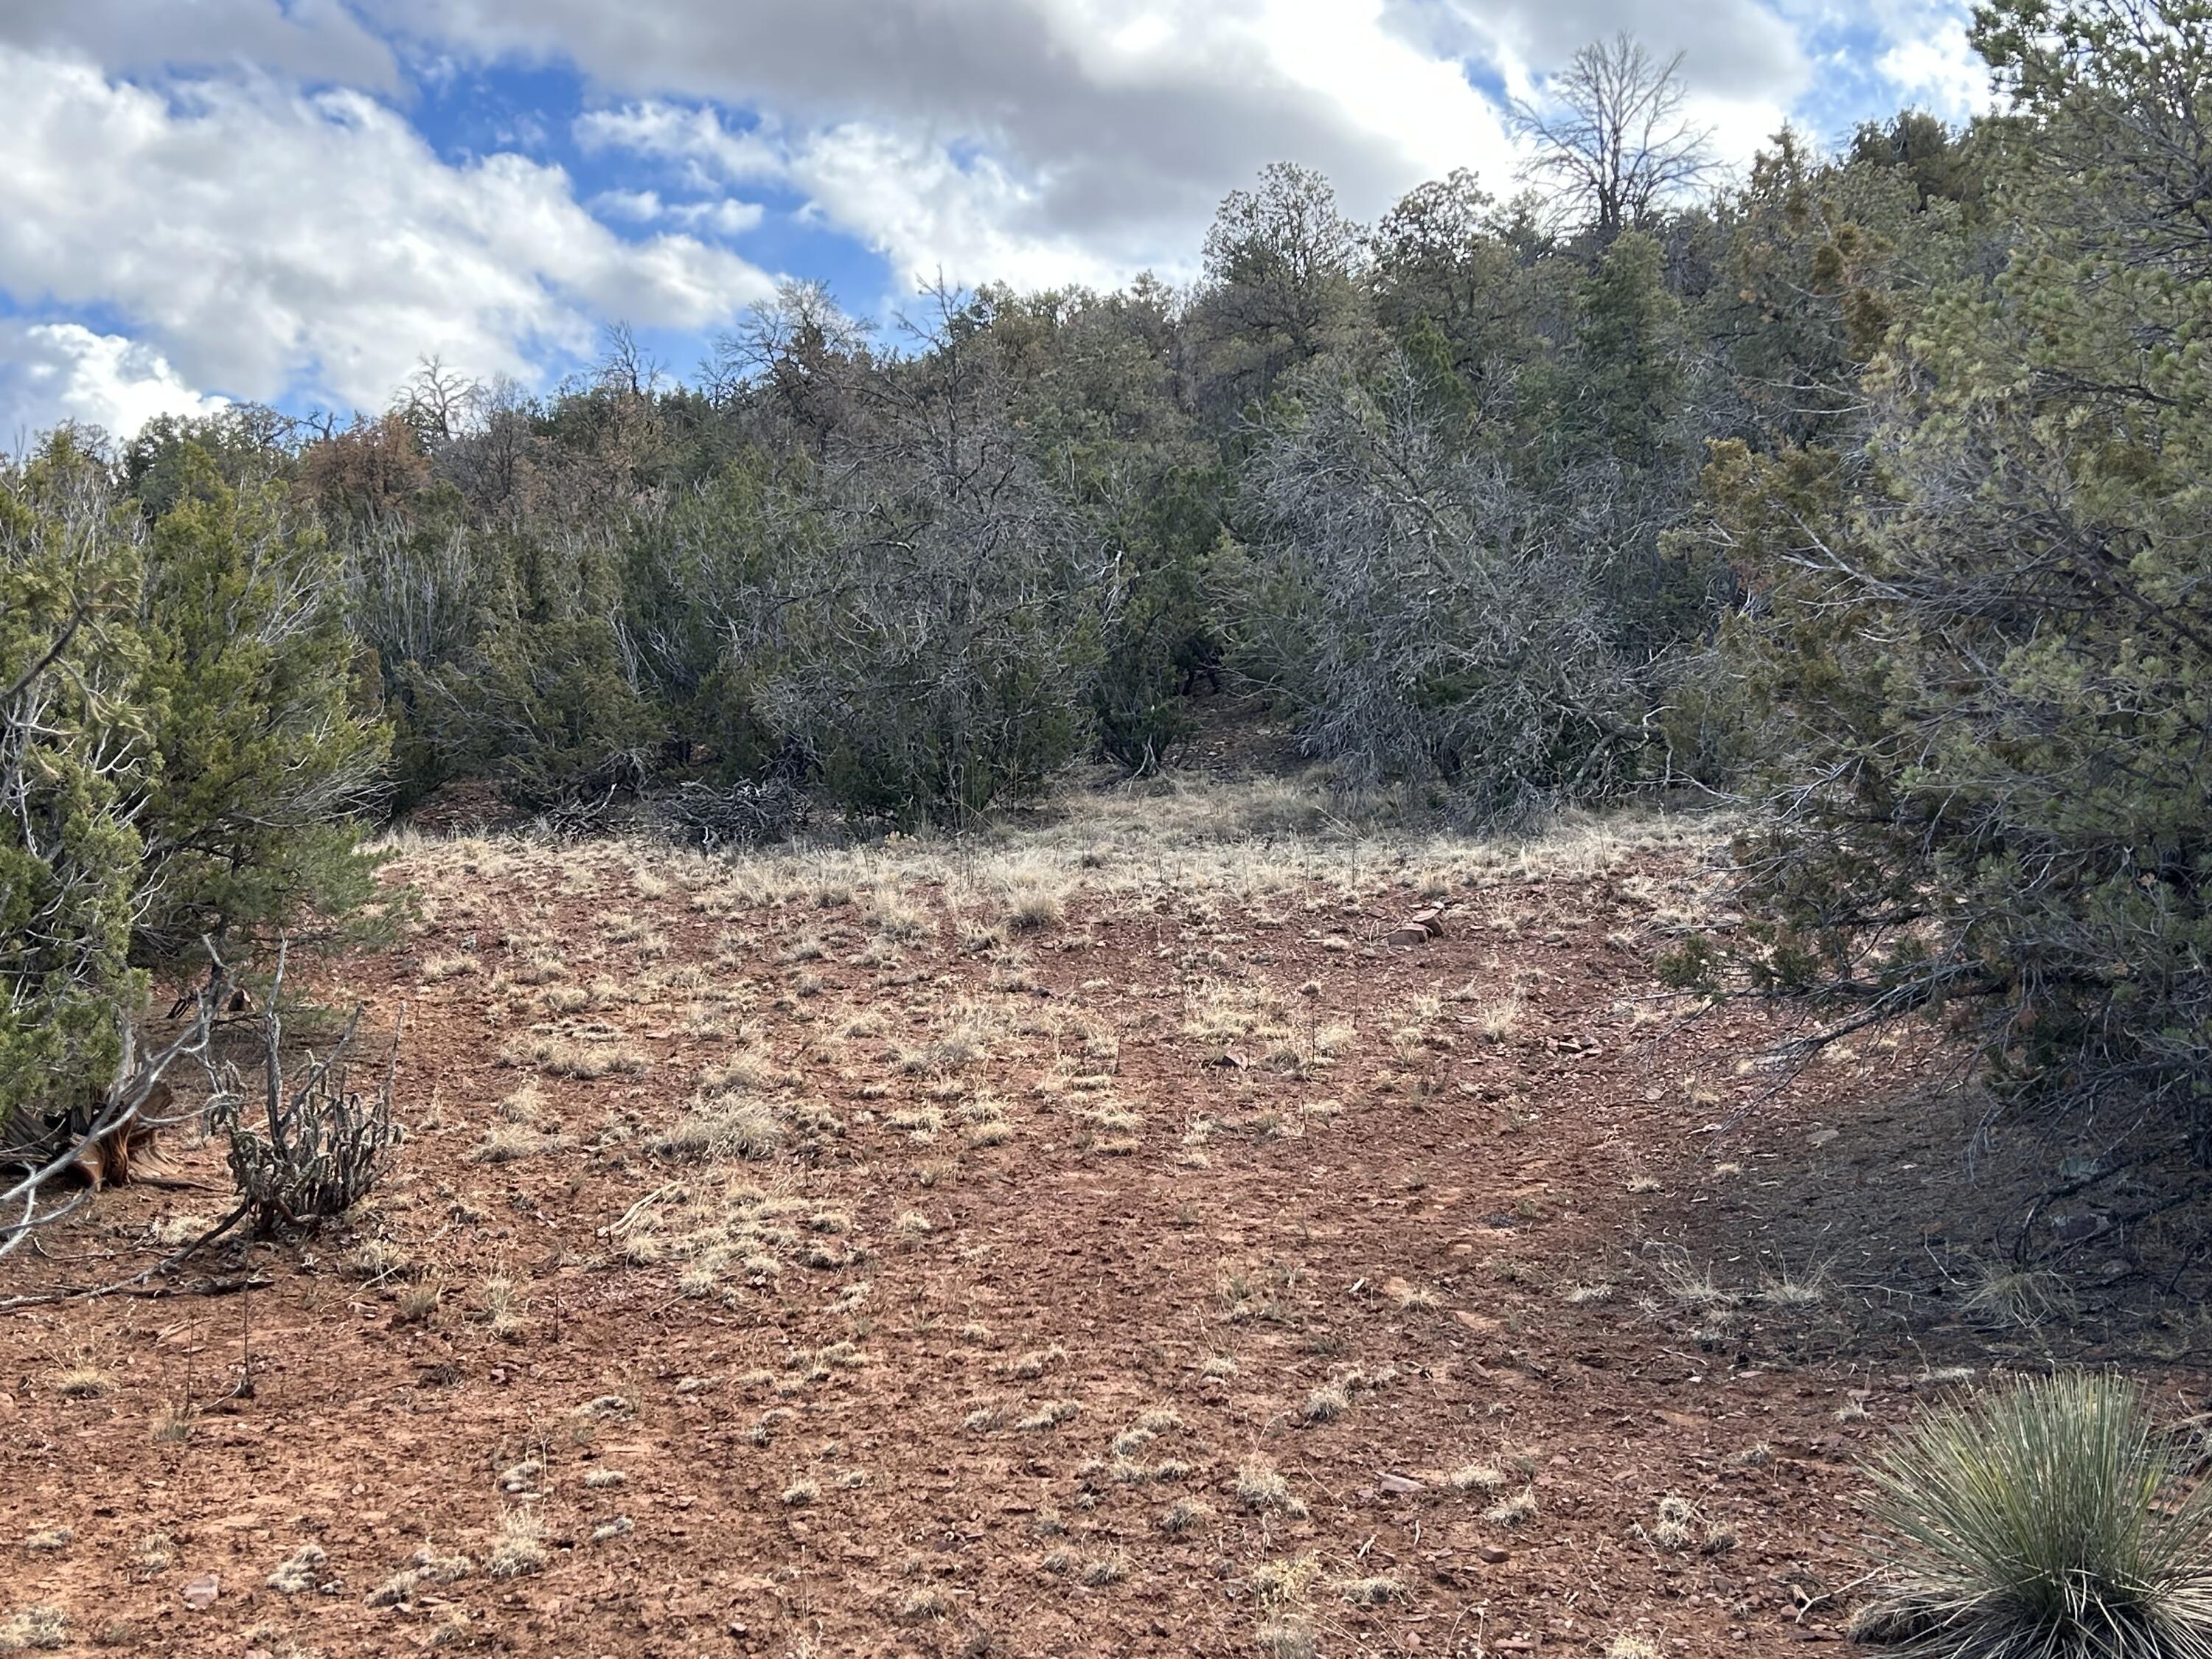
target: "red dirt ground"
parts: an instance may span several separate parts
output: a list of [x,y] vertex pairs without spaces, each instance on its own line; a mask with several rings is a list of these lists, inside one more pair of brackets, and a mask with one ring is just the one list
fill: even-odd
[[[410,851],[390,872],[430,896],[404,945],[342,966],[327,994],[409,1007],[398,1099],[410,1133],[371,1208],[318,1237],[213,1251],[175,1276],[257,1273],[258,1291],[47,1304],[2,1317],[0,1617],[58,1613],[70,1649],[273,1658],[455,1647],[536,1654],[1773,1654],[1838,1638],[1868,1564],[1851,1504],[1854,1461],[1953,1364],[2033,1358],[2042,1338],[1985,1336],[1941,1308],[1942,1233],[1880,1207],[1953,1155],[1949,1120],[1888,1110],[1934,1150],[1903,1151],[1853,1115],[1915,1083],[1904,1048],[1815,1071],[1733,1131],[1707,1132],[1767,1080],[1743,1065],[1773,1034],[1750,1013],[1655,1019],[1650,963],[1703,876],[1694,848],[1628,846],[1549,874],[1499,860],[1443,869],[1357,850],[1242,896],[1154,852],[1072,860],[1117,883],[969,866],[957,848],[880,866],[921,920],[804,860],[719,866],[647,850],[474,842]],[[153,1231],[223,1206],[220,1192],[111,1192],[0,1291],[117,1276],[158,1258]],[[736,1056],[781,1145],[703,1158],[656,1149],[714,1065]],[[1427,890],[1451,902],[1444,937],[1409,950],[1373,944]],[[493,1572],[503,1520],[541,1533],[543,1561]],[[178,1156],[177,1172],[220,1186],[213,1146]],[[642,1071],[532,1075],[591,1054]],[[530,1156],[471,1161],[499,1126]],[[469,1566],[394,1580],[423,1551]]]

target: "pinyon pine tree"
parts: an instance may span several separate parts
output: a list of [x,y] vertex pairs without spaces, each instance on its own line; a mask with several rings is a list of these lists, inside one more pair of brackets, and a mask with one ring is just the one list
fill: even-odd
[[1706,483],[1757,604],[1735,641],[1765,719],[1776,811],[1740,848],[1747,938],[1686,952],[1684,976],[1843,1005],[1826,1036],[1912,1010],[1946,1010],[1978,1034],[2001,1098],[2115,1137],[2146,1122],[2212,1130],[2212,8],[2197,0],[2014,0],[1980,12],[1976,40],[2014,100],[2003,189],[2018,237],[2001,275],[1950,284],[1893,332],[1868,381],[1881,414],[1864,448],[1755,457],[1741,445],[1719,447]]

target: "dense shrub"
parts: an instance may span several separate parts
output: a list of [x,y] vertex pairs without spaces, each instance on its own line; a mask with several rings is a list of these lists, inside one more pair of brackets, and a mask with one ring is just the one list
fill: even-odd
[[1909,1012],[1946,1010],[1974,1032],[2004,1097],[2110,1140],[2149,1117],[2212,1131],[2212,824],[2204,744],[2212,724],[2212,363],[2204,344],[2212,242],[2193,206],[2212,167],[2212,9],[2164,6],[2171,29],[2136,40],[2124,8],[2097,3],[2054,13],[1992,13],[1980,38],[2023,98],[2000,188],[2018,243],[2002,271],[1941,288],[1891,342],[1866,385],[1878,418],[1867,446],[1756,454],[1741,442],[1721,447],[1707,478],[1759,610],[1732,632],[1774,805],[1740,848],[1745,948],[1688,954],[1684,975],[1841,1006],[1831,1033]]
[[364,895],[369,873],[351,816],[385,757],[381,729],[349,707],[353,645],[342,623],[334,558],[319,531],[292,516],[275,486],[227,484],[207,457],[185,449],[166,474],[171,504],[150,518],[119,493],[108,466],[73,434],[62,432],[0,475],[0,1120],[27,1109],[73,1108],[106,1087],[145,995],[145,969],[173,974],[206,961],[202,940],[242,963],[270,939],[341,919]]
[[1493,459],[1455,437],[1448,419],[1428,408],[1413,366],[1399,361],[1367,382],[1339,373],[1308,378],[1293,410],[1255,453],[1250,472],[1261,534],[1241,607],[1245,650],[1294,701],[1308,750],[1360,786],[1393,778],[1443,781],[1484,823],[1523,818],[1543,806],[1614,795],[1634,776],[1643,741],[1638,687],[1606,637],[1589,569],[1560,544],[1534,502]]

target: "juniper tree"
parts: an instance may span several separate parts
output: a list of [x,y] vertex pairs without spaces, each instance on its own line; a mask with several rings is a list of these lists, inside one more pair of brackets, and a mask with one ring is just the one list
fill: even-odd
[[2001,1097],[2118,1137],[2145,1120],[2212,1128],[2212,230],[2202,182],[2212,174],[2212,9],[2199,0],[2016,0],[1982,11],[1976,38],[2013,100],[2000,193],[2020,240],[2001,275],[1945,286],[1890,341],[1866,383],[1878,417],[1863,450],[1720,451],[1708,477],[1735,552],[1765,615],[1737,629],[1741,659],[1764,712],[1763,749],[1778,758],[1772,816],[1739,848],[1747,935],[1730,951],[1700,946],[1677,966],[1684,976],[1818,1000],[1838,1014],[1824,1036],[1912,1011],[1950,1010],[1975,1031]]

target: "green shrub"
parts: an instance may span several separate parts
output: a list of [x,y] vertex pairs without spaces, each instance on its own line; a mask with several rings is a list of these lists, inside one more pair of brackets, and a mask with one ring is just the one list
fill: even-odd
[[143,979],[128,966],[133,916],[139,911],[142,839],[131,819],[154,765],[150,718],[131,694],[144,676],[146,651],[128,623],[143,579],[143,538],[136,515],[113,500],[96,467],[68,441],[56,439],[20,466],[0,466],[0,1154],[10,1146],[9,1127],[25,1103],[68,1105],[110,1079],[122,1054],[120,1012],[135,1012],[144,994]]
[[2151,1423],[2139,1389],[2116,1376],[2063,1374],[1929,1409],[1873,1464],[1871,1516],[1887,1537],[1890,1580],[1881,1598],[1862,1612],[1853,1632],[1860,1640],[1900,1644],[1911,1653],[1954,1659],[2185,1659],[2212,1654],[2212,1489],[2177,1492],[2178,1447]]
[[2212,356],[2205,349],[2204,245],[2170,228],[2197,213],[2212,159],[2203,88],[2212,82],[2212,9],[2090,3],[2054,9],[2018,3],[1984,9],[1979,43],[2024,101],[2002,198],[2018,222],[2008,262],[1936,287],[1863,382],[1874,426],[1864,446],[1759,455],[1740,441],[1716,445],[1706,483],[1754,604],[1729,633],[1772,809],[1739,848],[1735,936],[1687,951],[1674,969],[1681,981],[1822,1003],[1837,1016],[1822,1037],[1918,1011],[1977,1039],[1992,1084],[2009,1109],[2057,1128],[2193,1135],[2198,1157],[2212,1155],[2212,827],[2206,808],[2205,733],[2212,726],[2212,592],[2204,580],[2212,472]]
[[343,919],[368,894],[372,872],[351,814],[385,759],[385,732],[349,706],[353,647],[340,615],[336,564],[319,532],[295,520],[271,484],[230,484],[188,443],[170,459],[171,505],[149,518],[122,495],[107,462],[66,430],[19,462],[0,461],[0,1127],[81,1109],[109,1089],[144,1005],[149,975],[183,975],[205,965],[204,938],[240,967],[273,939]]

